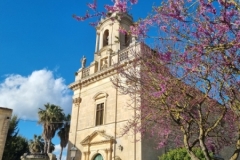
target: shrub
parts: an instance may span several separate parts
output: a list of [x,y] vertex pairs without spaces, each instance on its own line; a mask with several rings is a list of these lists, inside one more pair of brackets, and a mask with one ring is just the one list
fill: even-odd
[[[187,152],[185,148],[179,148],[171,150],[164,154],[160,156],[159,155],[159,160],[191,160],[191,159]],[[201,160],[205,160],[204,155],[200,149],[198,148],[194,148],[193,151],[197,157]]]

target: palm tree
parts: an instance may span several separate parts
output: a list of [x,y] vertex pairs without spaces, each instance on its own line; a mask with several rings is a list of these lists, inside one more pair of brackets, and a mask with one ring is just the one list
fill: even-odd
[[50,153],[51,147],[51,139],[55,136],[55,132],[60,128],[61,128],[63,124],[62,122],[64,119],[64,114],[62,109],[60,108],[62,107],[56,106],[57,105],[47,103],[47,104],[43,105],[45,106],[45,110],[39,108],[38,114],[39,118],[39,123],[43,125],[43,137],[45,142],[44,147],[44,153]]
[[31,153],[42,153],[44,148],[44,142],[41,136],[39,134],[39,136],[34,134],[34,139],[29,141],[29,149]]
[[68,114],[64,119],[65,121],[63,126],[58,133],[57,133],[60,139],[61,152],[60,153],[59,160],[61,160],[63,149],[64,148],[65,148],[68,142],[70,127],[70,122],[71,116]]

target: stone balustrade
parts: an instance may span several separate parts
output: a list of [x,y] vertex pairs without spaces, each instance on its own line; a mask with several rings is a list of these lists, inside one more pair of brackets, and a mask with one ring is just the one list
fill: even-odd
[[136,46],[138,49],[140,45],[138,44],[134,45],[131,45],[128,47],[122,50],[117,53],[110,53],[108,57],[106,58],[101,59],[98,61],[93,61],[88,67],[79,69],[75,74],[75,81],[78,81],[98,74],[101,72],[107,71],[109,68],[113,68],[114,66],[114,65],[126,62],[127,61],[133,57],[133,53],[131,52],[136,52]]

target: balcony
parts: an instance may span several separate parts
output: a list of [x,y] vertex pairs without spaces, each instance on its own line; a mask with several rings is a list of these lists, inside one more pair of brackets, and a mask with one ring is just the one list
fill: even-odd
[[140,45],[138,42],[137,44],[131,45],[128,47],[116,53],[112,53],[107,56],[109,57],[105,57],[97,61],[93,61],[88,67],[81,69],[78,71],[76,73],[75,81],[84,80],[97,75],[101,74],[110,70],[114,69],[115,66],[119,64],[124,63],[128,61],[134,57],[132,53],[133,53],[139,50],[140,49]]

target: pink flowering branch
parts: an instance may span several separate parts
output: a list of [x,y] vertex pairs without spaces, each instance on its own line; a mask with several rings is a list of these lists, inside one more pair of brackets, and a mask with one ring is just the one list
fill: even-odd
[[[158,35],[154,37],[155,45],[153,50],[142,46],[141,53],[132,52],[133,56],[137,59],[129,64],[127,70],[119,68],[118,72],[121,76],[113,80],[114,85],[124,94],[127,94],[140,105],[133,109],[137,109],[138,113],[129,123],[125,128],[124,133],[132,129],[136,132],[140,132],[146,135],[156,136],[158,147],[162,147],[168,144],[174,135],[179,135],[180,142],[176,141],[176,145],[184,145],[191,157],[197,159],[191,149],[196,146],[200,147],[204,153],[206,159],[210,159],[210,152],[219,150],[223,147],[236,142],[236,148],[233,152],[232,160],[238,157],[240,149],[240,139],[235,135],[240,135],[239,125],[240,107],[239,109],[240,100],[239,96],[240,90],[240,42],[240,15],[238,4],[233,0],[228,1],[224,0],[164,0],[160,6],[153,6],[153,10],[150,15],[131,26],[129,31],[120,28],[119,32],[138,37],[142,42],[147,38],[151,38],[148,31],[156,27]],[[105,5],[106,12],[127,12],[130,6],[138,1],[130,0],[116,0],[113,5]],[[96,15],[88,13],[82,17],[75,17],[79,20],[85,20],[89,18],[104,15],[105,12],[100,12]],[[128,83],[133,85],[126,85],[122,78],[127,79]],[[90,5],[93,11],[95,7]]]
[[[97,11],[97,1],[95,0],[94,1],[93,3],[88,3],[87,6],[90,10],[92,12],[87,11],[85,15],[83,16],[72,15],[74,16],[72,17],[79,21],[84,21],[90,18],[95,18],[104,17],[110,12],[116,12],[125,13],[129,7],[130,6],[137,4],[138,0],[115,0],[113,5],[106,4],[104,7],[106,11]],[[95,26],[99,22],[90,22],[90,25]]]
[[[139,60],[131,62],[125,70],[119,69],[119,73],[121,76],[116,77],[113,80],[114,85],[124,94],[131,96],[133,100],[137,100],[137,107],[138,115],[125,126],[123,133],[127,133],[132,129],[136,132],[140,132],[144,135],[152,137],[155,137],[157,148],[161,148],[175,142],[176,147],[184,145],[188,151],[192,158],[195,156],[192,150],[195,146],[200,146],[204,152],[206,159],[210,159],[210,154],[213,149],[213,146],[208,144],[209,140],[215,146],[213,151],[217,152],[222,149],[222,147],[230,145],[234,142],[237,130],[235,122],[239,117],[231,116],[235,114],[224,105],[219,104],[215,99],[211,98],[212,90],[211,90],[217,82],[213,84],[209,83],[210,80],[203,75],[197,74],[194,79],[189,77],[186,81],[188,85],[173,75],[171,70],[177,70],[176,66],[171,64],[176,55],[172,52],[167,52],[155,51],[143,46],[140,53],[136,53],[133,49],[132,56]],[[204,92],[198,89],[198,83],[202,83],[201,87],[207,90]],[[122,78],[127,79],[128,84],[134,84],[133,86],[129,85],[126,85]],[[179,135],[179,139],[173,142],[171,140],[177,135]],[[137,66],[141,67],[141,71],[139,76],[139,71]],[[224,132],[230,128],[232,132]],[[225,123],[225,126],[221,126],[221,123]],[[205,74],[208,74],[207,70]]]

